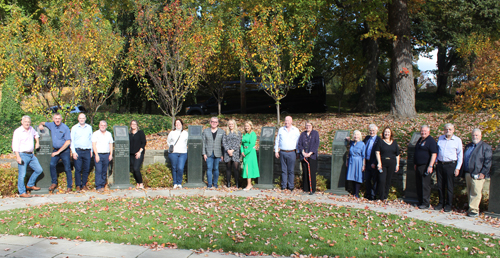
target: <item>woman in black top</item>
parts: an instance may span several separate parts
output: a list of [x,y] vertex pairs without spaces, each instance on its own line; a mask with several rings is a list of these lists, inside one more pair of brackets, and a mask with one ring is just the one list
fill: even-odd
[[383,201],[387,199],[392,177],[394,173],[399,171],[400,155],[399,147],[397,143],[394,139],[394,134],[392,130],[387,126],[382,133],[382,141],[377,142],[379,143],[375,147],[375,152],[378,164],[379,176],[377,189],[378,187],[379,199]]
[[144,152],[146,144],[146,139],[145,135],[143,131],[139,129],[138,124],[136,120],[132,120],[130,123],[129,141],[130,147],[130,165],[133,176],[137,183],[136,188],[139,189],[143,189],[144,187],[142,177],[140,170],[144,159]]

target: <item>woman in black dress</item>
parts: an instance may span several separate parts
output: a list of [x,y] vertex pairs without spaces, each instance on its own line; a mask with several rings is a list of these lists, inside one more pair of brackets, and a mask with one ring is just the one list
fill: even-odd
[[379,199],[383,201],[387,199],[392,177],[395,172],[396,174],[399,170],[400,156],[400,152],[399,147],[397,143],[394,139],[394,134],[392,130],[387,126],[382,133],[382,141],[377,142],[379,143],[375,147],[375,152],[378,164],[379,176],[377,189],[378,187]]
[[137,184],[136,187],[138,189],[143,189],[144,187],[142,177],[140,170],[144,159],[144,152],[146,144],[146,138],[144,132],[140,130],[138,124],[136,120],[132,120],[130,123],[129,141],[130,147],[130,163],[131,171]]

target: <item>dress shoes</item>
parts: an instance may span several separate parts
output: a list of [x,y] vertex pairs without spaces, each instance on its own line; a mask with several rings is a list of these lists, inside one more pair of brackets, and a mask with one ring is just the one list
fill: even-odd
[[478,215],[478,213],[472,212],[468,212],[467,216],[472,217],[477,217]]
[[443,209],[443,205],[442,204],[438,204],[438,205],[434,207],[434,210],[442,210]]
[[451,212],[452,211],[452,207],[450,205],[446,205],[444,209],[444,212]]
[[81,190],[82,189],[78,186],[76,186],[76,192],[78,192],[78,194]]
[[419,205],[418,208],[423,210],[428,209],[429,209],[429,206],[425,205],[421,204],[423,205]]
[[84,191],[88,191],[89,189],[86,185],[82,187],[83,192]]
[[40,187],[32,186],[31,187],[27,186],[26,189],[29,190],[35,190],[36,191],[42,189]]
[[27,193],[22,193],[24,194],[19,195],[19,197],[24,198],[31,198],[32,196]]
[[54,191],[58,186],[57,184],[52,184],[49,188],[48,190],[50,191]]

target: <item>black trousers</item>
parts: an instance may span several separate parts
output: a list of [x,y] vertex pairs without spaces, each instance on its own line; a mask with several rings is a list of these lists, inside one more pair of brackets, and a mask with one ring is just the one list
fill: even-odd
[[428,207],[429,207],[430,203],[431,187],[431,174],[425,175],[428,169],[428,164],[423,164],[425,165],[417,165],[416,167],[416,171],[415,175],[416,179],[416,186],[417,194],[419,205],[424,205]]
[[374,200],[376,195],[377,185],[378,181],[379,173],[376,167],[372,168],[370,163],[369,160],[366,160],[365,172],[364,179],[365,187],[366,191],[365,196],[368,200]]
[[239,180],[239,172],[240,162],[236,162],[232,160],[228,161],[230,162],[226,162],[226,181],[227,185],[230,185],[231,179],[231,172],[232,172],[234,177],[236,186],[238,186]]
[[140,171],[144,158],[144,153],[141,153],[141,157],[138,159],[135,158],[135,154],[131,154],[130,157],[130,165],[131,171],[133,175],[135,180],[138,184],[142,184],[143,183],[142,176]]
[[[311,190],[309,183],[309,177],[308,166],[306,162],[303,159],[301,160],[302,170],[303,192],[310,192]],[[316,178],[317,164],[317,160],[309,158],[307,158],[308,163],[309,161],[310,172],[311,178],[312,192],[316,192]]]
[[381,174],[379,171],[378,185],[379,200],[386,200],[388,196],[388,194],[391,184],[392,176],[394,175],[397,162],[395,157],[393,158],[391,157],[390,159],[382,158],[382,167],[383,171]]
[[443,164],[444,163],[439,162],[437,166],[437,180],[439,199],[439,204],[446,206],[452,206],[453,199],[454,181],[454,177],[455,177],[454,173],[456,166],[456,162]]

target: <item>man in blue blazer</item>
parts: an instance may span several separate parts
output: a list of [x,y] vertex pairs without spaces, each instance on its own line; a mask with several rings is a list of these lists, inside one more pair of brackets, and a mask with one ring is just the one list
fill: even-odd
[[475,128],[471,133],[472,142],[466,145],[464,151],[464,160],[462,168],[462,174],[465,174],[467,189],[467,193],[469,205],[468,216],[475,217],[479,214],[479,206],[482,196],[482,191],[485,180],[490,177],[490,170],[492,163],[492,147],[486,143],[482,141],[482,137],[480,129]]
[[203,144],[202,153],[203,157],[207,164],[207,172],[208,188],[218,188],[219,166],[220,161],[223,161],[222,138],[225,133],[223,129],[218,128],[219,122],[217,117],[212,117],[210,123],[211,127],[204,130],[202,134],[202,140]]
[[366,191],[365,193],[365,197],[370,200],[375,200],[376,196],[378,178],[377,161],[375,153],[375,147],[381,139],[377,134],[379,128],[374,124],[369,124],[369,135],[365,137],[364,142],[366,146],[366,157],[365,155],[366,160],[365,173],[364,177]]

